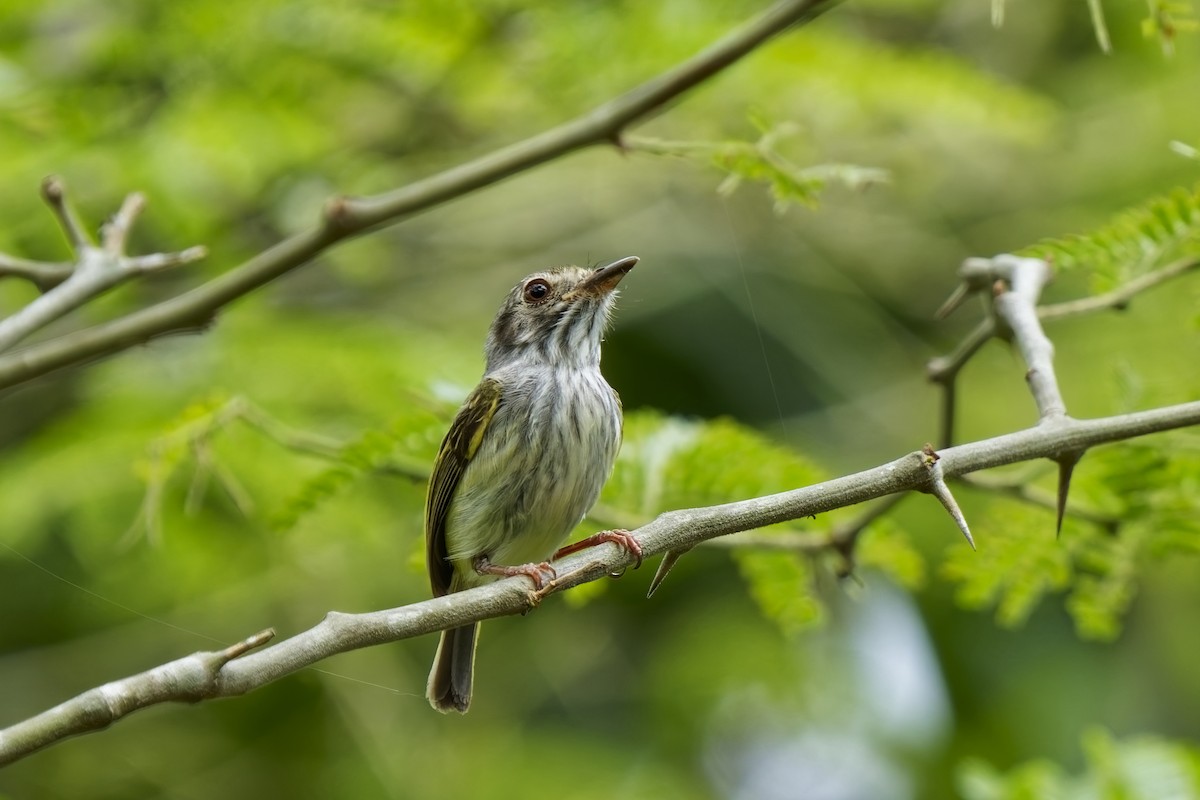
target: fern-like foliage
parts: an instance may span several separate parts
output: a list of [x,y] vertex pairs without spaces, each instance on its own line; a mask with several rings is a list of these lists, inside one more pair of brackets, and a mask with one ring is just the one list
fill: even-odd
[[844,163],[828,163],[805,166],[797,165],[782,152],[780,143],[799,134],[801,127],[792,123],[770,124],[758,118],[751,118],[760,134],[756,141],[671,141],[633,137],[625,143],[634,149],[657,154],[706,160],[727,175],[717,188],[721,195],[730,195],[745,182],[766,184],[773,200],[776,213],[783,214],[794,202],[809,207],[817,206],[821,193],[828,187],[835,184],[858,190],[889,181],[887,170]]
[[1122,213],[1101,229],[1091,233],[1044,241],[1024,250],[1022,254],[1049,260],[1059,269],[1085,269],[1090,272],[1096,292],[1104,291],[1180,259],[1200,258],[1200,185],[1191,189],[1180,189]]
[[[329,456],[333,463],[302,483],[272,516],[270,522],[275,529],[282,531],[290,530],[304,517],[367,475],[382,472],[394,472],[396,453],[412,446],[414,437],[419,444],[429,445],[435,435],[433,426],[418,434],[413,431],[411,419],[404,418],[394,421],[388,428],[367,430]],[[419,479],[422,473],[418,466],[410,470],[409,478]],[[419,448],[427,451],[428,446]],[[427,462],[432,465],[432,457]]]
[[1148,13],[1142,22],[1142,32],[1148,38],[1157,38],[1165,56],[1174,55],[1175,39],[1182,33],[1195,33],[1200,31],[1200,22],[1191,3],[1174,0],[1147,0]]
[[1069,521],[1060,540],[1054,539],[1052,512],[1001,500],[975,519],[981,545],[979,552],[956,546],[941,566],[942,576],[958,585],[957,601],[966,608],[995,608],[997,621],[1007,627],[1019,627],[1047,594],[1066,591],[1066,607],[1081,638],[1110,641],[1120,634],[1122,617],[1137,594],[1137,577],[1145,561],[1200,554],[1200,521],[1195,500],[1200,490],[1200,454],[1186,446],[1168,449],[1138,442],[1100,449],[1089,455],[1076,472],[1073,498],[1120,522],[1116,532],[1085,522]]
[[[827,477],[818,467],[798,453],[774,443],[755,431],[725,418],[706,422],[685,420],[644,411],[628,414],[625,425],[625,441],[613,475],[602,495],[604,507],[623,509],[643,520],[670,509],[717,504],[791,489],[815,483]],[[735,548],[734,559],[758,607],[786,633],[795,633],[823,621],[823,606],[813,589],[814,563],[812,557],[794,551]],[[924,580],[924,562],[901,529],[880,521],[864,539],[859,563],[880,569],[902,585],[915,587]],[[770,527],[767,531],[804,531],[819,537],[829,533],[834,517],[829,516]]]
[[[192,404],[150,444],[138,470],[147,486],[140,519],[153,538],[162,536],[160,516],[167,486],[191,465],[193,478],[187,501],[190,511],[204,502],[204,488],[212,475],[247,516],[258,506],[277,507],[265,516],[276,531],[290,531],[303,519],[370,476],[390,472],[410,481],[422,481],[447,421],[425,412],[408,414],[382,429],[367,429],[348,444],[286,426],[243,397],[214,396]],[[719,504],[805,486],[825,479],[823,472],[804,457],[731,420],[684,420],[646,410],[627,414],[623,449],[596,511],[585,527],[640,524],[669,509]],[[732,551],[734,560],[762,613],[792,635],[823,621],[824,608],[814,589],[814,571],[827,559],[839,559],[832,547],[818,552],[768,548],[739,548]],[[301,456],[322,458],[327,464],[298,483],[281,501],[250,496],[217,454],[216,441],[235,424],[254,429],[268,441]],[[888,520],[877,520],[859,541],[856,562],[888,575],[898,584],[915,590],[924,583],[926,565],[903,529]],[[828,537],[835,514],[775,527],[767,530],[806,533],[817,546]],[[605,589],[599,581],[569,595],[571,602],[583,602]],[[423,568],[422,541],[413,539],[413,569]]]
[[168,484],[190,464],[192,472],[184,509],[194,513],[204,502],[208,485],[215,480],[243,514],[249,515],[258,504],[237,478],[236,471],[221,459],[214,444],[235,424],[251,428],[280,447],[303,456],[321,459],[330,464],[302,482],[270,516],[269,522],[275,530],[288,531],[307,515],[366,475],[380,472],[397,473],[413,480],[423,479],[440,435],[440,422],[428,414],[417,412],[396,419],[387,428],[367,430],[348,443],[286,426],[244,397],[217,394],[192,403],[147,446],[145,456],[135,464],[135,470],[147,487],[134,531],[141,525],[153,541],[162,539],[162,505]]
[[1005,773],[978,759],[966,761],[958,771],[958,791],[963,800],[1042,800],[1046,798],[1069,798],[1073,800],[1194,800],[1200,797],[1200,748],[1193,744],[1152,736],[1137,736],[1122,740],[1115,739],[1104,729],[1094,729],[1083,736],[1084,769],[1080,775],[1072,776],[1057,764],[1046,760],[1036,760],[1016,767]]

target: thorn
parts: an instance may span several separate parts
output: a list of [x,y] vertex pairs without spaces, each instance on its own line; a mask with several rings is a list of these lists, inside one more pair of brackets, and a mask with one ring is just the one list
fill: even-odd
[[1056,509],[1057,513],[1056,522],[1056,538],[1060,537],[1067,504],[1071,478],[1075,467],[1083,456],[1083,451],[1074,451],[1056,459],[1059,466]]
[[675,550],[665,553],[657,571],[651,582],[647,594],[647,598],[651,598],[681,557],[692,548],[688,548],[683,550]]
[[925,464],[930,470],[930,482],[929,491],[936,497],[951,516],[973,550],[977,549],[968,525],[962,512],[948,486],[944,478],[943,470],[939,457],[930,445],[926,445],[922,452],[925,457]]
[[944,319],[956,310],[969,295],[972,290],[968,283],[963,282],[958,284],[951,294],[936,311],[934,315],[935,319],[940,320]]

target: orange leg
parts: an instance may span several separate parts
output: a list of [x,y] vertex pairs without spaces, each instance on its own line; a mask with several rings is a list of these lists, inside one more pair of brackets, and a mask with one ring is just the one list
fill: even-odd
[[540,591],[544,589],[546,585],[558,576],[555,570],[549,562],[533,563],[514,566],[508,566],[492,564],[484,554],[474,557],[473,564],[475,571],[481,575],[492,575],[507,577],[522,575],[530,579],[534,585],[535,590]]
[[567,545],[560,549],[553,555],[552,560],[607,542],[612,542],[636,557],[635,569],[642,565],[642,549],[639,543],[628,531],[621,529],[613,529],[599,532],[577,542]]

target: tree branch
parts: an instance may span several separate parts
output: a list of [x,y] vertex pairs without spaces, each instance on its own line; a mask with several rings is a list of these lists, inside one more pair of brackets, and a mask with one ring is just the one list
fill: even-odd
[[993,303],[997,317],[1016,344],[1028,368],[1026,376],[1042,421],[1051,421],[1066,415],[1066,407],[1059,388],[1053,364],[1054,348],[1041,326],[1037,311],[1037,304],[1043,288],[1050,280],[1052,275],[1049,265],[1041,259],[1025,258],[1005,254],[989,259],[968,259],[963,266],[964,272],[971,271],[997,282]]
[[[98,247],[90,241],[67,201],[65,187],[60,179],[51,176],[43,184],[43,196],[59,220],[76,255],[76,263],[64,278],[17,312],[0,321],[0,352],[8,350],[28,336],[110,289],[135,277],[202,258],[207,252],[201,246],[175,253],[128,257],[124,251],[128,231],[145,202],[141,194],[130,195],[110,225],[106,226],[103,245]],[[44,280],[53,273],[43,268],[31,272]]]
[[[198,653],[84,693],[52,709],[0,731],[0,766],[72,736],[98,730],[139,709],[167,701],[188,702],[241,695],[338,653],[412,637],[471,622],[527,611],[541,600],[519,576],[481,587],[389,610],[357,614],[329,613],[319,625],[266,649],[240,657],[236,654],[258,645],[263,633],[232,649],[213,653]],[[714,506],[666,512],[633,532],[645,555],[682,551],[715,537],[809,516],[901,492],[931,490],[934,478],[955,476],[1022,461],[1047,458],[1129,438],[1200,424],[1200,401],[1095,420],[1062,419],[1052,426],[1039,425],[1025,430],[939,451],[936,463],[941,475],[932,474],[927,452],[916,451],[877,467],[792,491]],[[548,587],[549,592],[561,591],[627,569],[636,559],[618,545],[606,545],[573,555],[557,563],[559,577]]]
[[1112,290],[1103,294],[1071,301],[1064,302],[1039,308],[1038,317],[1043,320],[1055,320],[1106,309],[1125,310],[1135,296],[1145,291],[1200,267],[1200,258],[1184,258],[1167,265],[1157,270],[1143,274]]
[[74,269],[72,264],[59,262],[55,263],[19,258],[0,252],[0,278],[7,277],[14,277],[26,280],[34,284],[40,291],[45,292],[66,280]]
[[619,144],[623,129],[645,118],[724,69],[792,25],[810,20],[837,4],[838,0],[784,0],[695,56],[663,74],[569,122],[531,138],[390,193],[368,198],[335,198],[326,203],[323,221],[312,230],[290,237],[204,285],[110,322],[32,346],[0,359],[0,389],[10,387],[58,369],[112,354],[166,334],[204,327],[226,305],[303,264],[335,244],[382,225],[395,222],[584,147],[605,143]]
[[[926,373],[928,381],[943,386],[943,398],[938,440],[943,448],[952,444],[956,414],[956,381],[959,373],[966,364],[997,332],[995,315],[989,315],[979,322],[949,354],[931,359],[927,364]],[[1104,294],[1060,303],[1037,307],[1037,317],[1044,321],[1062,319],[1108,309],[1123,310],[1139,294],[1200,267],[1200,258],[1185,258],[1144,274]],[[961,305],[968,296],[985,288],[984,275],[976,270],[968,270],[965,266],[960,272],[962,281],[951,296],[935,314],[938,319],[944,318]]]

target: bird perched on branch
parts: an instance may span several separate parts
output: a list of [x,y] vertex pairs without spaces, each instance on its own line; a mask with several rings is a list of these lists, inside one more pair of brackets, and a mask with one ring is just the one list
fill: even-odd
[[[615,542],[641,559],[641,549],[627,531],[604,531],[555,552],[595,502],[612,468],[622,437],[622,412],[619,398],[600,373],[601,342],[618,293],[618,284],[640,260],[632,255],[598,268],[566,266],[532,274],[511,289],[487,333],[485,375],[460,408],[439,449],[429,486],[425,520],[427,565],[435,597],[485,584],[504,576],[525,575],[539,591],[556,575],[547,560],[603,542]],[[477,623],[443,631],[427,685],[427,697],[435,710],[465,713],[470,705]]]

